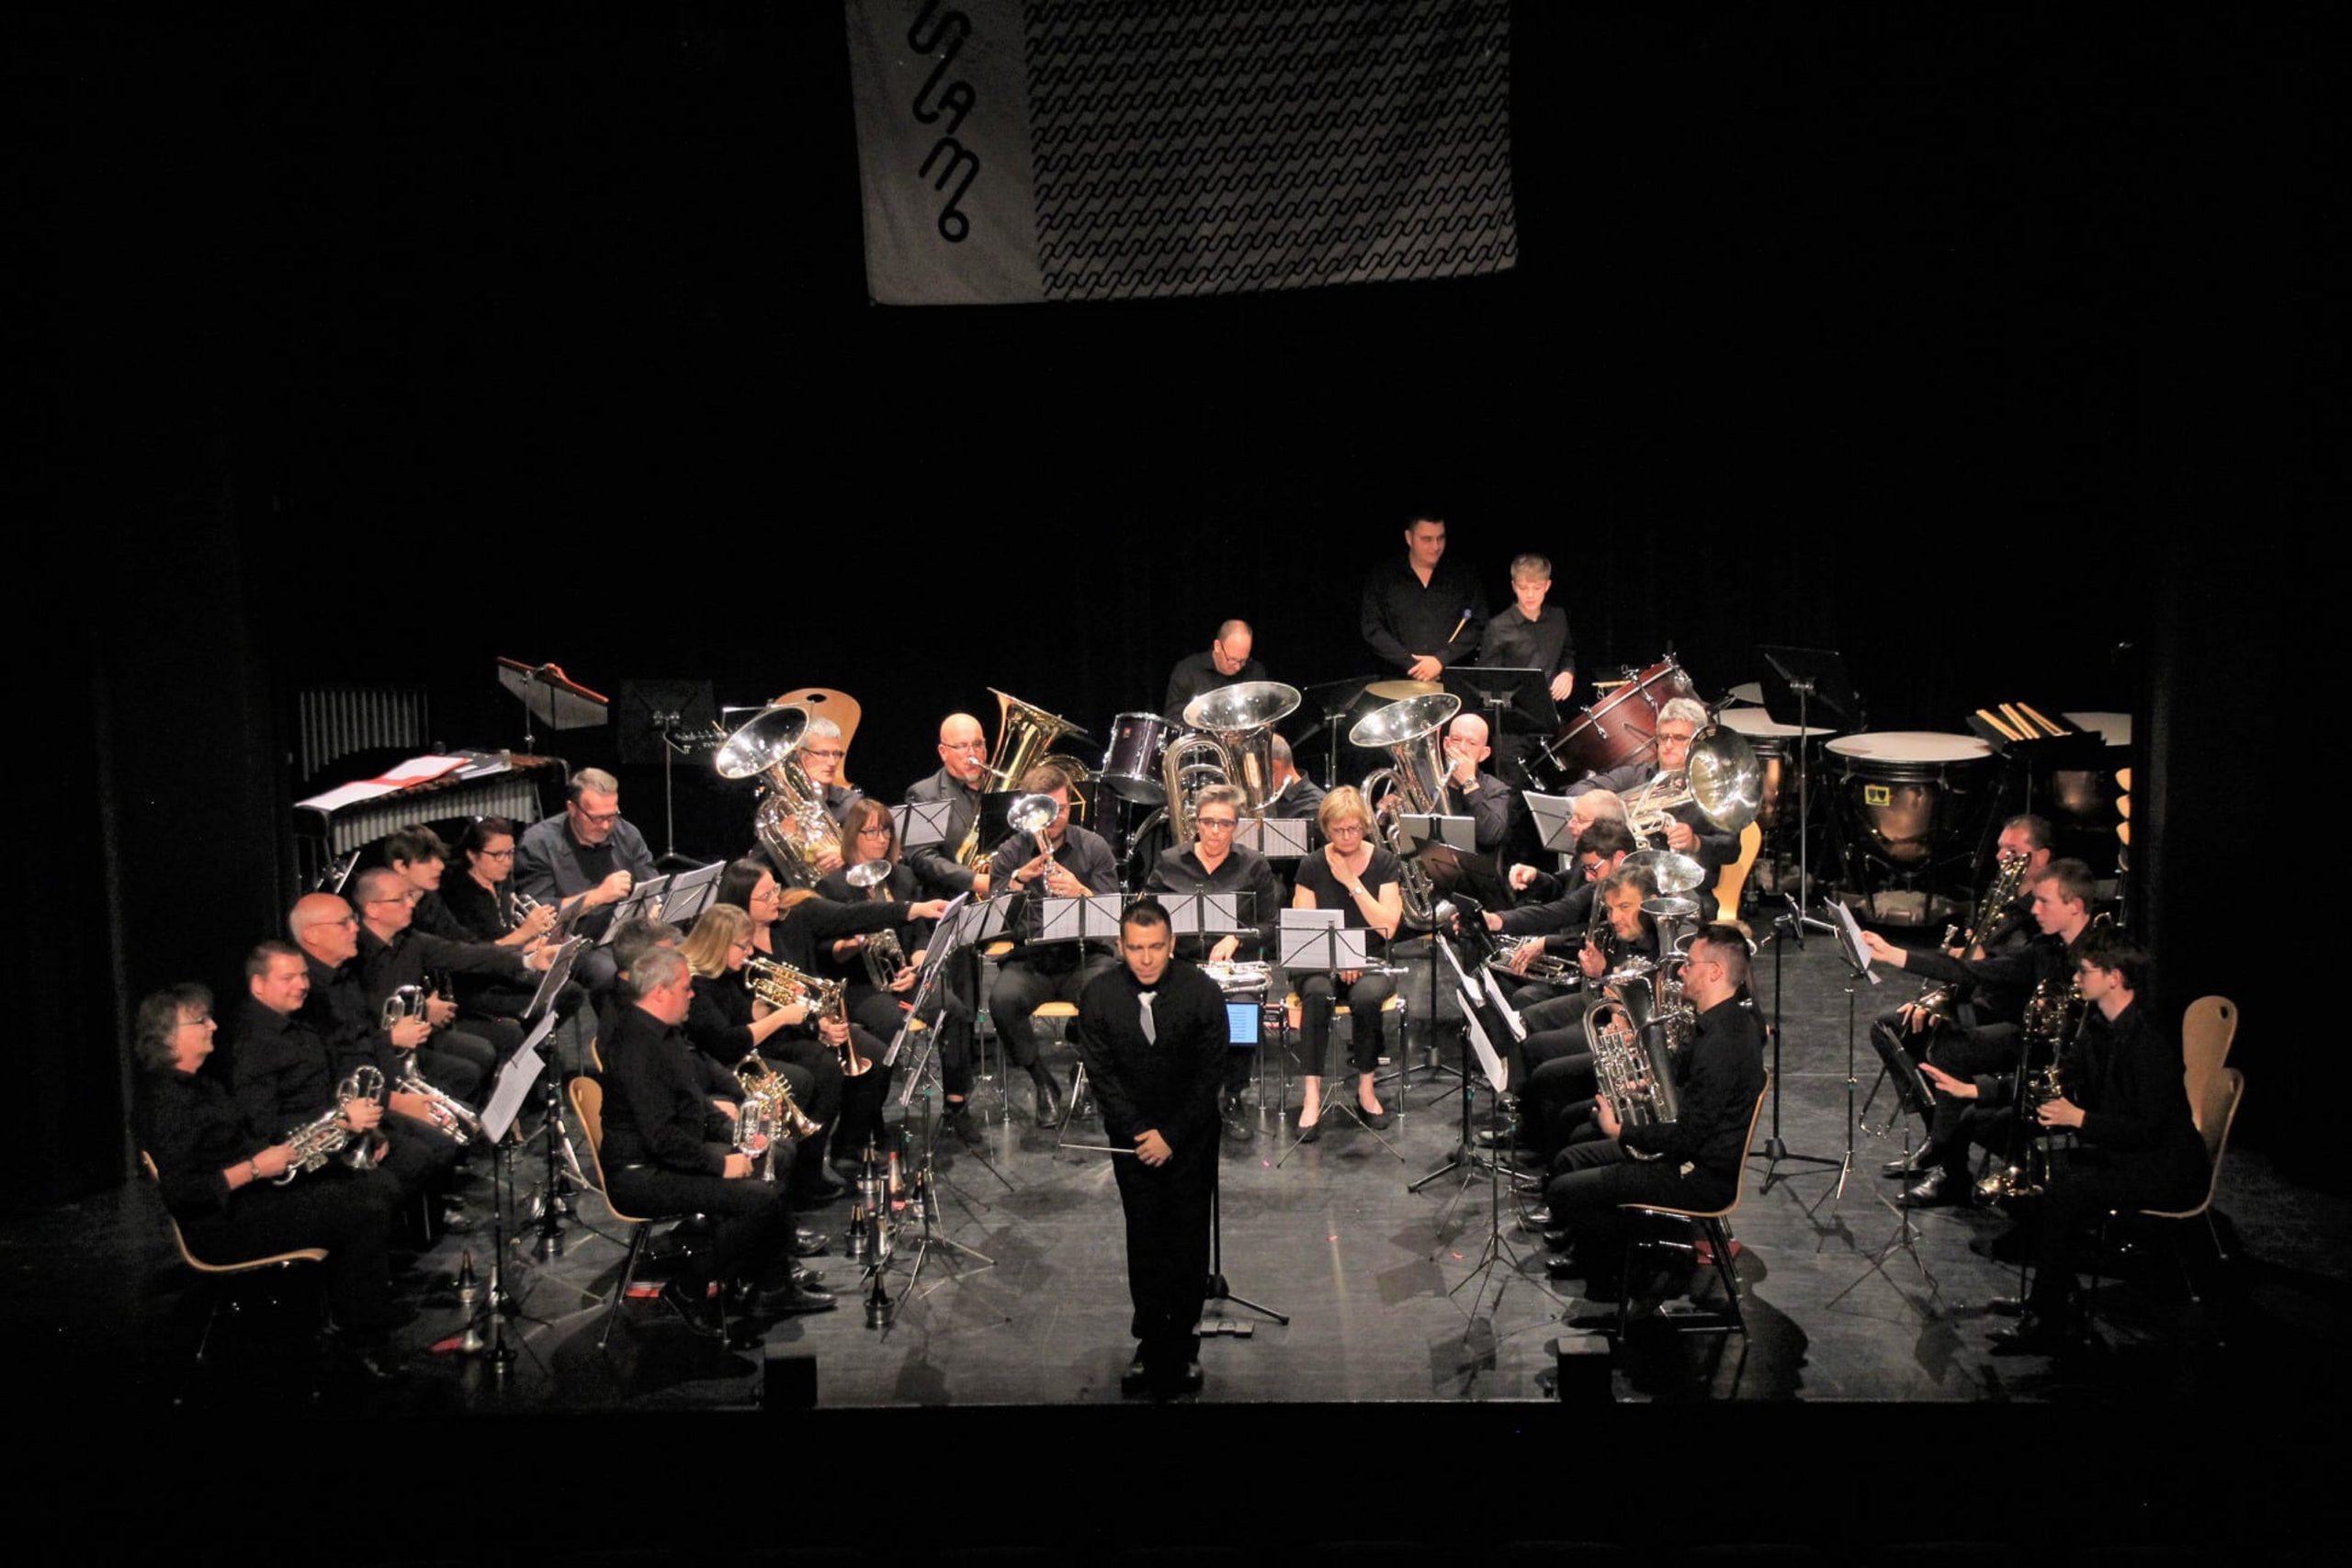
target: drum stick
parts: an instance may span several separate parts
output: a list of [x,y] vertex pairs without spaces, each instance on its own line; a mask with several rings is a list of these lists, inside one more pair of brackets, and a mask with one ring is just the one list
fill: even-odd
[[2021,742],[2022,737],[2016,733],[1999,717],[1989,711],[1980,707],[1975,715],[1987,725],[1996,729],[2012,743]]
[[2062,737],[2068,734],[2068,730],[2054,723],[2030,704],[2021,703],[2018,705],[2052,737]]

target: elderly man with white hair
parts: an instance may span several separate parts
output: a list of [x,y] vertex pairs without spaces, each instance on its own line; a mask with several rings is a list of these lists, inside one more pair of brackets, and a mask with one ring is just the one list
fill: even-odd
[[[1710,723],[1704,705],[1690,698],[1677,696],[1660,709],[1656,735],[1657,755],[1655,763],[1636,762],[1592,776],[1565,792],[1571,799],[1599,789],[1622,795],[1638,789],[1662,773],[1680,772],[1687,767],[1692,740]],[[1724,867],[1738,858],[1738,834],[1713,827],[1694,803],[1687,802],[1668,811],[1672,819],[1663,836],[1663,847],[1697,859],[1706,876],[1702,887],[1712,886]]]

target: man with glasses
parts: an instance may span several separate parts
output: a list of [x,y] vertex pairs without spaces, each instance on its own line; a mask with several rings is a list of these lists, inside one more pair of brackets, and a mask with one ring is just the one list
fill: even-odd
[[1117,893],[1119,886],[1115,859],[1106,841],[1088,829],[1071,824],[1069,806],[1071,780],[1059,765],[1047,761],[1034,766],[1019,782],[1019,793],[1048,795],[1059,807],[1057,816],[1038,833],[1014,830],[996,848],[989,867],[999,896],[1015,893],[1033,895],[1020,915],[1019,946],[1001,965],[989,1010],[1013,1063],[1029,1073],[1035,1085],[1036,1122],[1045,1129],[1058,1126],[1063,1113],[1053,1080],[1039,1054],[1032,1014],[1046,1000],[1075,1002],[1090,982],[1118,964],[1108,939],[1040,942],[1042,900]]
[[[1235,842],[1245,794],[1238,786],[1219,784],[1202,790],[1194,800],[1194,818],[1199,836],[1193,844],[1168,849],[1158,858],[1147,880],[1147,892],[1160,894],[1240,894],[1238,916],[1250,930],[1208,941],[1195,934],[1177,939],[1176,954],[1191,963],[1248,961],[1267,957],[1273,950],[1283,896],[1273,872],[1263,854]],[[1220,1108],[1225,1134],[1238,1143],[1251,1139],[1255,1133],[1242,1109],[1240,1097],[1251,1076],[1256,1055],[1255,1047],[1227,1049]]]
[[[576,935],[599,936],[610,916],[602,912],[626,897],[638,881],[654,874],[654,863],[642,834],[620,816],[617,779],[601,769],[587,768],[571,775],[564,812],[526,829],[517,845],[514,879],[518,890],[538,901],[581,911],[569,929]],[[600,999],[611,987],[616,969],[607,952],[600,948],[582,953],[574,976]]]
[[[1682,772],[1688,765],[1690,747],[1699,731],[1710,725],[1705,707],[1692,698],[1679,697],[1669,700],[1660,711],[1656,734],[1657,757],[1655,765],[1635,761],[1572,785],[1566,793],[1572,799],[1600,789],[1622,795],[1637,789],[1663,774]],[[1738,858],[1738,834],[1713,827],[1694,803],[1686,801],[1667,813],[1671,818],[1663,836],[1663,847],[1698,861],[1706,877],[1696,892],[1701,897],[1712,888],[1723,867]]]
[[1182,722],[1184,708],[1196,697],[1228,685],[1270,679],[1264,666],[1252,657],[1253,631],[1246,621],[1232,619],[1222,623],[1207,652],[1190,655],[1176,664],[1170,677],[1162,712],[1173,721]]
[[[986,860],[977,869],[960,864],[955,856],[978,813],[987,775],[988,741],[979,721],[969,714],[955,713],[941,721],[936,750],[942,765],[935,773],[908,787],[905,798],[910,805],[948,805],[946,829],[941,841],[906,849],[904,858],[921,878],[922,897],[951,897],[966,893],[985,898],[990,886]],[[978,950],[967,948],[947,957],[940,976],[944,993],[938,1048],[946,1129],[967,1144],[978,1143],[982,1129],[963,1111],[973,1083],[972,1045],[981,967]]]
[[[846,745],[837,722],[822,716],[810,718],[795,757],[823,807],[837,824],[842,820],[851,804],[863,797],[863,791],[842,784],[838,780],[846,754]],[[820,877],[841,868],[841,863],[827,852],[820,852],[812,863]]]
[[[370,1005],[379,1009],[403,986],[427,989],[431,972],[493,975],[519,986],[547,967],[554,954],[544,947],[530,956],[491,942],[454,942],[413,928],[416,891],[397,870],[379,866],[359,874],[352,888],[360,923],[356,937],[363,990]],[[420,1055],[420,1069],[437,1089],[469,1103],[501,1059],[519,1048],[524,1035],[519,1026],[507,1020],[469,1021],[469,1027],[456,1027],[455,1006],[428,994],[426,1019],[435,1032],[430,1050]]]

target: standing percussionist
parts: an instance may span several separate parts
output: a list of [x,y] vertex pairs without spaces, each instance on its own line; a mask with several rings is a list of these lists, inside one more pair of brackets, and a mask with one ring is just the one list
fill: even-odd
[[1079,1050],[1102,1111],[1108,1142],[1136,1154],[1113,1159],[1126,1224],[1127,1258],[1137,1352],[1122,1382],[1125,1392],[1161,1395],[1195,1392],[1202,1384],[1193,1333],[1204,1298],[1209,1264],[1210,1208],[1216,1174],[1216,1097],[1229,1037],[1222,993],[1196,966],[1173,957],[1166,908],[1147,896],[1126,908],[1120,927],[1121,964],[1093,978],[1080,998]]
[[1469,568],[1443,563],[1448,532],[1443,519],[1416,513],[1405,532],[1408,558],[1376,565],[1366,576],[1361,604],[1361,630],[1365,642],[1385,666],[1399,670],[1415,681],[1436,682],[1447,665],[1470,661],[1479,647],[1487,617],[1484,598]]
[[[1487,623],[1478,661],[1487,667],[1537,670],[1546,684],[1555,703],[1566,701],[1576,688],[1575,649],[1564,609],[1544,603],[1551,585],[1551,562],[1541,554],[1526,553],[1513,558],[1509,571],[1514,604]],[[1498,749],[1504,776],[1515,783],[1524,784],[1523,758],[1542,736],[1507,727]]]
[[1019,947],[1001,964],[989,1010],[1013,1063],[1029,1072],[1035,1086],[1036,1121],[1040,1127],[1058,1126],[1062,1113],[1055,1085],[1039,1055],[1032,1015],[1046,1000],[1076,1001],[1089,984],[1118,963],[1115,956],[1088,942],[1039,943],[1041,897],[1075,897],[1118,891],[1116,861],[1102,838],[1069,822],[1070,777],[1057,763],[1044,762],[1033,767],[1020,781],[1021,793],[1047,795],[1059,805],[1057,815],[1037,834],[1016,831],[1001,842],[990,859],[990,880],[1001,895],[1018,892],[1032,896],[1020,919]]
[[[1237,785],[1217,784],[1202,790],[1194,800],[1195,844],[1169,849],[1159,857],[1147,882],[1147,892],[1165,894],[1231,893],[1242,896],[1238,916],[1248,931],[1226,934],[1211,942],[1194,935],[1182,938],[1179,954],[1189,962],[1264,959],[1272,953],[1283,897],[1270,863],[1261,854],[1234,842],[1246,794]],[[1237,1141],[1248,1141],[1255,1134],[1240,1109],[1240,1094],[1254,1064],[1254,1050],[1227,1050],[1221,1110],[1226,1134]]]
[[[514,874],[518,890],[539,902],[588,915],[624,899],[637,882],[654,874],[654,863],[641,833],[620,816],[617,779],[602,770],[589,767],[571,775],[564,814],[537,822],[526,830],[517,846]],[[607,950],[598,948],[581,954],[573,976],[601,999],[612,984],[616,968]],[[568,930],[578,935],[601,936],[606,917],[575,918]]]
[[1181,724],[1185,707],[1198,695],[1232,684],[1269,680],[1265,667],[1251,656],[1254,638],[1251,627],[1244,620],[1233,619],[1222,623],[1208,650],[1188,656],[1175,665],[1170,677],[1162,713]]

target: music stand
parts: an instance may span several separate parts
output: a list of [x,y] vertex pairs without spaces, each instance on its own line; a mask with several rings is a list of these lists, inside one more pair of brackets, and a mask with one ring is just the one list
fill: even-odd
[[534,721],[543,722],[556,731],[600,727],[605,722],[610,705],[607,698],[571,680],[558,664],[527,665],[518,660],[499,657],[494,663],[499,684],[522,702],[525,726],[522,749],[526,755],[535,752]]
[[718,885],[723,875],[726,862],[714,863],[682,871],[670,877],[663,894],[662,919],[683,929],[689,929],[714,900]]
[[1539,668],[1526,667],[1462,665],[1446,667],[1443,673],[1442,686],[1462,699],[1464,712],[1476,707],[1486,711],[1492,739],[1505,731],[1504,717],[1509,715],[1518,719],[1517,730],[1540,732],[1559,728],[1560,719],[1556,704],[1550,694],[1549,681]]
[[1252,849],[1270,861],[1301,859],[1310,852],[1312,821],[1307,818],[1253,818],[1245,816],[1238,823],[1235,842],[1242,847]]
[[658,760],[662,762],[664,801],[664,851],[656,862],[657,868],[669,868],[680,858],[675,848],[673,759],[714,749],[720,739],[716,728],[718,712],[710,682],[681,679],[624,681],[613,714],[618,759],[625,763],[641,763]]
[[[630,919],[641,917],[657,919],[662,916],[664,895],[673,879],[664,874],[633,885],[629,893],[613,907],[596,943],[600,947],[609,944],[617,931]],[[650,906],[653,913],[646,914]]]
[[1767,671],[1762,685],[1767,713],[1775,722],[1797,726],[1800,795],[1799,829],[1801,918],[1817,931],[1829,931],[1830,925],[1803,912],[1814,901],[1809,867],[1810,817],[1809,813],[1810,717],[1817,706],[1825,719],[1834,718],[1849,734],[1868,728],[1863,707],[1840,655],[1837,650],[1759,645],[1757,651],[1765,660]]
[[[1338,976],[1342,970],[1372,968],[1365,928],[1345,928],[1341,910],[1284,908],[1277,932],[1280,966],[1291,976],[1320,969],[1332,986],[1334,1009],[1339,1003]],[[1401,1165],[1406,1156],[1365,1121],[1351,1092],[1337,1101],[1359,1127],[1371,1134]],[[1274,1164],[1278,1169],[1306,1140],[1304,1129]],[[1351,1030],[1360,1025],[1351,1013]],[[1320,1114],[1328,1115],[1329,1103]]]
[[903,851],[946,843],[952,825],[953,801],[909,802],[890,807],[894,825]]

